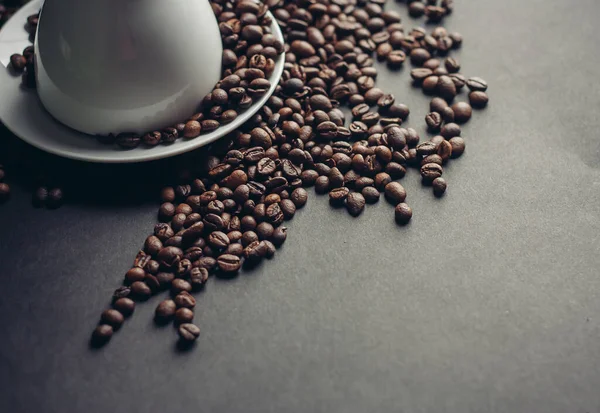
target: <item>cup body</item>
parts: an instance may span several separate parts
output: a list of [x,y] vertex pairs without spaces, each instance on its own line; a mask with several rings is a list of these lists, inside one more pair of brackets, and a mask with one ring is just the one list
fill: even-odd
[[41,102],[51,115],[65,125],[84,133],[106,135],[110,133],[131,132],[142,133],[163,128],[182,121],[195,112],[202,98],[211,91],[220,78],[221,70],[222,46],[217,21],[208,0],[96,0],[92,1],[70,0],[46,0],[41,11],[35,43],[37,88]]

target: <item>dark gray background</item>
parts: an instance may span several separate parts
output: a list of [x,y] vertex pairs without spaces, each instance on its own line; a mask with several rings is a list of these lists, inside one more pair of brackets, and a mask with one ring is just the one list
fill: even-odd
[[[405,229],[393,224],[393,208],[383,201],[356,219],[328,207],[326,198],[312,196],[307,207],[291,221],[288,241],[275,259],[231,281],[211,280],[199,298],[196,320],[203,331],[194,351],[183,353],[175,350],[176,334],[171,328],[155,328],[150,318],[159,297],[141,306],[106,348],[92,352],[86,343],[92,328],[154,222],[156,206],[151,180],[169,168],[170,162],[134,167],[97,167],[43,157],[4,131],[2,138],[2,158],[37,160],[78,178],[67,184],[70,203],[58,211],[34,210],[29,203],[32,182],[15,177],[37,163],[6,160],[14,198],[0,209],[0,275],[2,282],[0,301],[0,411],[11,412],[436,412],[600,412],[600,253],[600,144],[597,128],[600,99],[597,21],[600,5],[597,0],[460,0],[446,26],[464,33],[465,41],[460,56],[466,76],[480,75],[489,81],[490,106],[463,128],[468,151],[445,170],[450,189],[443,200],[436,200],[414,172],[403,180],[415,218]],[[379,84],[411,107],[410,125],[422,127],[428,99],[408,86],[408,66],[400,74],[380,73]]]

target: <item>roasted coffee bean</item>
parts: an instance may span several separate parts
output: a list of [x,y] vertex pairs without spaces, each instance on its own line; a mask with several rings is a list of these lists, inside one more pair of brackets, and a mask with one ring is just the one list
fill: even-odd
[[137,267],[133,267],[135,268],[132,268],[128,271],[127,272],[125,276],[125,281],[130,284],[137,281],[142,281],[145,279],[146,275],[144,269]]
[[174,295],[176,295],[184,291],[189,292],[193,289],[192,288],[191,284],[187,281],[181,278],[176,278],[172,281],[171,286],[171,290]]
[[447,188],[447,184],[445,180],[443,178],[439,177],[435,179],[434,180],[432,184],[434,194],[437,198],[443,196]]
[[381,172],[376,175],[374,180],[375,186],[378,190],[383,191],[387,184],[388,184],[393,181],[389,174],[385,173],[386,172]]
[[422,66],[425,62],[431,58],[431,56],[428,50],[423,48],[416,48],[412,50],[411,49],[410,55],[411,63],[416,66]]
[[128,317],[133,314],[133,313],[135,309],[135,302],[129,298],[125,297],[124,297],[116,300],[115,300],[113,304],[113,308],[120,312],[123,316]]
[[422,178],[425,182],[430,183],[435,179],[441,176],[443,172],[443,168],[439,165],[434,163],[429,163],[431,164],[426,164],[422,166],[420,170]]
[[417,18],[423,16],[425,13],[426,6],[420,1],[411,1],[409,5],[409,12],[410,16]]
[[292,193],[290,197],[290,198],[297,208],[302,208],[306,203],[308,198],[308,194],[306,190],[302,188],[296,188]]
[[287,228],[284,226],[280,226],[275,229],[272,237],[270,241],[277,247],[279,248],[286,241],[287,235]]
[[296,207],[292,200],[288,199],[282,199],[279,205],[286,221],[292,219],[295,214],[296,210]]
[[456,158],[462,155],[465,149],[465,143],[463,138],[459,137],[454,137],[449,140],[449,142],[452,146],[452,158]]
[[443,122],[442,118],[440,114],[436,112],[430,112],[430,113],[426,115],[425,119],[428,129],[433,132],[438,131],[439,131],[441,126]]
[[385,195],[387,200],[394,205],[403,202],[406,198],[406,192],[403,186],[396,182],[389,182],[385,187]]
[[461,129],[459,125],[455,123],[448,123],[443,126],[443,127],[440,134],[446,139],[450,139],[453,137],[462,135],[461,134]]
[[185,308],[193,309],[196,305],[196,301],[194,297],[190,294],[185,291],[178,294],[177,295],[174,299],[174,301],[178,308],[182,307]]
[[[267,222],[261,222],[256,228],[255,232],[258,237],[259,240],[269,239],[272,235],[274,231],[274,226]],[[251,240],[247,238],[245,244],[247,245],[256,240],[257,239],[253,238]]]
[[380,193],[375,187],[371,186],[367,186],[363,188],[362,188],[361,192],[364,198],[366,203],[372,204],[378,202],[380,197]]
[[101,324],[95,329],[92,335],[92,345],[102,345],[108,342],[111,338],[113,334],[113,327],[109,325],[105,324]]
[[487,90],[488,86],[486,81],[478,77],[471,77],[473,78],[469,78],[466,82],[467,87],[472,91],[480,91],[484,92]]
[[179,264],[180,261],[183,255],[183,251],[179,248],[171,246],[168,246],[163,248],[158,252],[157,256],[157,260],[162,268],[166,270],[175,270]]
[[329,192],[329,200],[331,205],[338,206],[343,205],[350,192],[348,188],[344,187],[340,187],[334,189]]
[[444,140],[438,145],[437,153],[445,163],[451,156],[452,154],[452,146],[448,141]]
[[454,73],[459,72],[461,67],[460,63],[456,58],[450,57],[446,59],[444,63],[446,68],[449,73]]
[[437,89],[437,85],[439,80],[439,76],[431,75],[424,79],[422,83],[422,88],[424,93],[429,94],[434,94]]
[[237,272],[241,267],[241,261],[239,256],[230,254],[223,254],[217,258],[217,263],[218,267],[222,272],[227,273]]
[[27,62],[27,60],[23,55],[19,54],[14,54],[10,56],[10,60],[11,66],[17,73],[22,73],[25,69]]
[[366,201],[362,194],[358,192],[353,192],[348,195],[346,201],[346,207],[348,211],[352,216],[356,216],[360,215],[363,211],[365,207]]
[[152,292],[149,286],[145,283],[141,281],[137,281],[131,284],[131,291],[134,296],[138,299],[141,300],[145,300],[149,298],[152,293]]
[[455,84],[457,91],[460,91],[466,84],[466,80],[464,76],[462,74],[458,73],[451,73],[453,74],[449,74],[449,76],[453,81]]
[[315,182],[315,191],[319,194],[323,194],[327,192],[328,192],[330,186],[329,182],[329,178],[326,176],[319,176]]
[[174,315],[174,319],[175,323],[179,325],[179,324],[190,323],[193,319],[194,315],[193,311],[189,308],[188,308],[183,307],[176,310]]
[[207,241],[210,246],[218,250],[223,250],[229,245],[230,241],[228,236],[224,232],[218,231],[213,231],[209,236]]
[[124,316],[118,310],[112,309],[106,309],[101,315],[101,323],[106,324],[112,326],[115,330],[120,328],[124,321]]
[[405,203],[399,203],[395,208],[395,219],[397,223],[401,225],[405,225],[408,224],[412,217],[412,209]]
[[204,286],[208,279],[209,274],[207,269],[203,267],[195,267],[190,270],[189,277],[189,281],[192,286],[192,290],[199,290]]
[[400,50],[392,50],[387,56],[386,60],[389,67],[393,69],[397,69],[397,68],[401,67],[406,59],[406,55],[404,51]]
[[473,91],[469,93],[469,101],[473,108],[484,108],[488,103],[489,99],[486,93],[482,91]]
[[170,320],[174,317],[177,310],[177,304],[172,300],[165,300],[160,302],[154,311],[154,319],[158,322],[166,322]]
[[178,328],[178,332],[180,339],[186,342],[193,342],[199,337],[200,333],[200,329],[196,325],[189,323],[182,323]]
[[115,301],[121,298],[125,298],[131,295],[131,288],[127,286],[123,286],[118,288],[113,292],[113,300]]
[[421,156],[425,156],[430,155],[436,153],[437,149],[437,147],[434,143],[430,142],[425,142],[420,144],[416,147],[417,153],[417,154]]
[[448,76],[443,75],[439,77],[437,85],[437,92],[439,96],[450,102],[453,100],[457,93],[456,87],[452,79]]
[[461,124],[459,123],[464,123],[468,121],[471,117],[472,113],[472,108],[468,103],[464,102],[458,102],[452,105],[452,109],[454,113],[455,122]]

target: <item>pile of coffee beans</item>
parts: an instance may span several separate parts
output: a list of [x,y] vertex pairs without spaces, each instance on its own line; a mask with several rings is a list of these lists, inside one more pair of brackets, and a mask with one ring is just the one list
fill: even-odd
[[[424,28],[404,29],[399,14],[384,10],[385,1],[345,0],[341,1],[271,0],[258,4],[251,1],[210,0],[223,32],[232,36],[230,28],[243,27],[247,19],[263,28],[261,40],[267,35],[264,11],[271,11],[285,34],[285,69],[281,80],[267,104],[241,128],[216,143],[201,163],[201,170],[162,190],[157,225],[145,241],[123,283],[114,293],[112,309],[106,310],[93,334],[93,343],[103,344],[133,311],[136,301],[143,301],[162,291],[169,291],[171,296],[158,304],[154,314],[156,323],[175,323],[181,342],[194,342],[201,332],[192,322],[197,304],[192,294],[203,289],[210,276],[231,277],[243,268],[256,266],[264,259],[272,258],[288,236],[284,223],[308,202],[307,187],[314,186],[316,194],[328,194],[331,206],[346,209],[352,217],[360,215],[368,204],[378,203],[382,195],[394,208],[394,219],[400,225],[408,225],[414,212],[406,202],[407,192],[399,182],[410,168],[418,168],[424,185],[431,186],[435,196],[442,196],[447,188],[442,166],[463,154],[465,145],[460,124],[467,122],[472,114],[472,107],[481,108],[487,104],[486,82],[479,78],[466,78],[459,73],[461,64],[449,54],[462,45],[462,36],[437,26],[429,34]],[[374,65],[374,58],[385,61],[392,70],[403,65],[407,57],[413,66],[411,79],[433,97],[425,121],[429,130],[437,135],[423,142],[415,129],[401,126],[410,113],[409,108],[375,85],[378,70]],[[226,66],[230,71],[210,96],[209,112],[222,103],[245,77],[236,73],[241,60],[247,74],[250,67],[241,54],[231,54]],[[452,1],[428,1],[426,7],[420,2],[410,2],[409,9],[423,6],[432,21],[438,7],[446,16],[452,9]],[[271,47],[277,53],[280,47],[262,42],[251,60],[264,62],[270,58],[261,52]],[[469,103],[455,100],[467,86]],[[242,35],[258,41],[260,33],[254,33]],[[351,118],[347,120],[342,105],[350,108]]]

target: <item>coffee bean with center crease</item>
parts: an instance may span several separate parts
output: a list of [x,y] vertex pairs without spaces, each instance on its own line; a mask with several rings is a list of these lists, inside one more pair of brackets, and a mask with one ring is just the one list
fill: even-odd
[[157,260],[163,269],[167,270],[172,270],[174,271],[177,267],[183,255],[183,251],[179,248],[170,246],[162,248],[157,255]]
[[467,80],[466,84],[468,88],[472,91],[480,91],[484,92],[487,90],[488,86],[486,81],[481,78],[477,77],[472,77]]
[[430,113],[426,115],[425,119],[428,129],[433,132],[438,131],[439,131],[441,126],[443,122],[442,118],[440,114],[436,112],[430,112]]
[[346,187],[341,187],[333,189],[329,192],[329,200],[331,205],[335,206],[339,206],[343,205],[347,198],[350,192],[348,188]]
[[449,140],[449,142],[452,146],[452,158],[456,158],[462,155],[465,149],[465,143],[463,138],[461,137],[454,137]]
[[280,207],[280,205],[276,204],[272,204],[268,206],[266,210],[265,216],[266,220],[275,226],[276,226],[280,225],[283,221],[284,219],[284,215]]
[[189,323],[182,323],[178,328],[178,335],[182,341],[190,343],[194,341],[199,337],[200,333],[200,329],[196,325]]
[[239,256],[230,254],[222,254],[217,259],[217,263],[218,267],[222,272],[226,273],[230,273],[237,272],[241,267],[241,261]]
[[420,170],[422,178],[425,183],[432,183],[434,179],[435,179],[441,176],[443,172],[443,168],[439,165],[434,163],[429,163],[431,164],[426,164],[422,166]]

